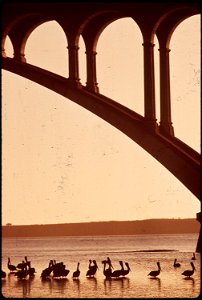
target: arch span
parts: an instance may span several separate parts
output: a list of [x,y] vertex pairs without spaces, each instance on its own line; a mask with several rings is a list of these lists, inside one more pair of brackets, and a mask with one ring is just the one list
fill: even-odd
[[113,126],[120,130],[134,141],[150,154],[173,174],[179,180],[200,200],[200,155],[191,148],[176,138],[171,136],[163,136],[158,130],[154,131],[149,128],[145,122],[145,118],[135,112],[116,102],[100,94],[93,93],[88,91],[82,86],[79,88],[74,86],[69,79],[63,77],[37,67],[32,65],[14,60],[10,58],[2,58],[2,67],[4,69],[24,77],[37,83],[69,99],[95,114],[106,121]]

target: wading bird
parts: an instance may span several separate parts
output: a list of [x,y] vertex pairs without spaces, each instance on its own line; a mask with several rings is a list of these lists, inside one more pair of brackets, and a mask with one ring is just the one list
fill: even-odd
[[186,270],[181,274],[184,275],[185,277],[189,277],[193,275],[195,270],[196,270],[193,262],[190,262],[191,266],[192,266],[192,270]]
[[[111,278],[112,271],[112,267],[110,263],[108,262],[110,261],[105,260],[103,261],[102,262],[104,266],[103,273],[106,278]],[[108,264],[109,266],[106,270],[106,266]]]
[[125,264],[127,268],[128,269],[123,269],[122,274],[124,276],[126,276],[131,270],[128,263],[126,261]]
[[94,261],[93,259],[93,265],[91,265],[91,261],[88,262],[90,262],[89,265],[89,269],[86,274],[87,277],[93,277],[95,274],[98,268],[98,266],[95,259]]
[[71,277],[75,278],[78,278],[80,276],[80,272],[79,267],[80,263],[78,261],[77,266],[77,267],[76,271],[73,272],[73,276]]
[[45,279],[50,276],[52,271],[53,271],[53,260],[50,260],[49,265],[49,266],[42,271],[41,276],[42,279]]
[[28,275],[27,265],[23,260],[22,265],[23,265],[21,269],[22,270],[20,270],[16,272],[15,273],[15,277],[16,275],[18,279],[25,279]]
[[193,255],[191,259],[192,260],[196,260],[195,253],[193,253]]
[[124,261],[119,261],[120,266],[121,264],[121,269],[113,271],[111,275],[111,277],[115,277],[116,278],[122,276],[124,271],[123,262]]
[[178,267],[182,266],[180,265],[182,264],[178,263],[176,257],[173,264],[173,265],[175,268]]
[[151,271],[148,275],[148,276],[155,277],[159,275],[161,270],[160,263],[161,262],[157,262],[158,270]]
[[8,269],[12,272],[16,271],[17,267],[16,269],[16,266],[12,265],[10,259],[10,257],[8,257],[8,261],[7,265]]
[[2,270],[1,271],[1,277],[2,279],[6,278],[6,272]]
[[69,273],[71,271],[64,268],[66,267],[63,262],[59,262],[61,263],[55,263],[53,266],[53,277],[66,277]]
[[31,261],[29,261],[27,262],[28,270],[28,274],[30,277],[34,276],[34,275],[36,272],[34,267],[31,267]]

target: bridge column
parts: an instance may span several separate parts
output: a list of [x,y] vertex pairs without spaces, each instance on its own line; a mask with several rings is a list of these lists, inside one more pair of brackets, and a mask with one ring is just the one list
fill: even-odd
[[77,87],[81,87],[81,85],[79,75],[78,58],[78,53],[79,47],[74,44],[68,46],[69,56],[69,80],[72,84],[73,86]]
[[[201,228],[200,228],[198,240],[196,248],[196,252],[199,253],[201,253],[201,237],[202,239],[201,232]],[[198,214],[197,212],[196,218],[200,223],[201,225],[201,212],[199,212]]]
[[87,68],[87,76],[86,89],[90,91],[99,93],[98,82],[97,84],[96,75],[96,56],[97,52],[90,49],[88,50],[86,50]]
[[155,92],[154,71],[154,50],[153,52],[154,44],[152,43],[147,41],[143,43],[144,51],[144,106],[145,112],[144,110],[146,121],[146,125],[152,130],[156,130],[158,126],[156,122],[155,103]]
[[160,128],[159,128],[162,133],[174,136],[174,129],[172,125],[171,118],[171,111],[170,90],[170,72],[169,59],[169,55],[170,49],[169,49],[165,46],[161,46],[159,50],[160,54]]
[[14,53],[13,58],[18,61],[22,62],[26,62],[25,53],[24,55],[24,50],[22,50],[22,47],[20,43],[15,42],[13,45],[14,49]]

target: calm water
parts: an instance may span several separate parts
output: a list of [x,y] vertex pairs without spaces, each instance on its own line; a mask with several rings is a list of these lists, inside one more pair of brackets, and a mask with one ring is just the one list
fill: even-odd
[[[196,254],[196,259],[194,262],[196,270],[191,279],[186,279],[180,274],[187,269],[191,269],[190,263],[192,254],[195,250],[198,237],[198,234],[184,234],[182,235],[139,235],[127,236],[73,237],[19,238],[5,238],[2,242],[2,268],[7,274],[6,279],[2,280],[2,293],[4,297],[9,298],[194,298],[199,296],[200,292],[200,254]],[[7,258],[11,257],[11,264],[16,265],[23,260],[25,255],[31,260],[33,266],[36,270],[35,278],[30,279],[20,280],[14,275],[9,273],[7,266]],[[119,260],[127,261],[130,265],[131,271],[126,278],[113,279],[109,280],[104,278],[103,271],[103,266],[101,261],[107,258],[108,255],[111,259],[114,269],[119,269]],[[53,279],[41,280],[40,275],[43,269],[45,269],[52,258],[59,262],[63,262],[70,271],[69,275],[64,279]],[[88,269],[88,263],[89,259],[96,259],[99,268],[94,278],[88,278],[85,276]],[[162,271],[157,279],[152,279],[147,276],[150,271],[157,269],[156,261],[160,261]],[[81,273],[79,279],[72,279],[72,273],[76,270],[77,262],[80,262],[80,269]],[[181,264],[180,268],[174,269],[173,262],[176,257]],[[153,252],[150,250],[165,250]]]

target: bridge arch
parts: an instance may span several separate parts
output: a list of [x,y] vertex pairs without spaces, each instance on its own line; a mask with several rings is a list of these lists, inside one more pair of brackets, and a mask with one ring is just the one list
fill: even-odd
[[[100,94],[96,87],[96,71],[92,62],[95,52],[91,52],[87,61],[87,70],[88,82],[94,85],[91,90],[82,86],[79,82],[78,61],[78,49],[77,40],[79,36],[79,29],[83,29],[82,34],[85,40],[85,42],[92,32],[88,45],[92,46],[95,40],[95,36],[106,22],[106,18],[110,21],[109,16],[111,13],[105,16],[95,29],[91,26],[82,27],[83,22],[93,15],[103,12],[103,7],[107,4],[100,4],[102,7],[93,6],[88,8],[90,12],[80,10],[77,18],[69,11],[61,14],[63,7],[67,4],[60,4],[54,12],[54,5],[51,4],[46,15],[53,19],[60,20],[60,24],[64,30],[68,38],[69,60],[69,78],[62,77],[27,63],[24,59],[23,55],[20,51],[27,33],[37,23],[44,22],[45,18],[41,12],[46,8],[43,3],[40,8],[33,3],[27,4],[25,10],[21,11],[22,7],[16,6],[16,9],[10,17],[8,8],[8,23],[5,16],[4,25],[4,33],[11,23],[11,17],[15,20],[18,16],[18,9],[20,15],[25,16],[32,15],[24,29],[24,21],[19,21],[15,27],[9,33],[15,49],[15,54],[13,59],[3,57],[3,68],[32,80],[68,98],[86,108],[123,132],[136,142],[153,156],[169,170],[182,182],[199,198],[200,196],[199,185],[200,156],[188,146],[174,137],[169,122],[168,115],[165,123],[160,126],[156,123],[155,114],[154,62],[152,34],[154,34],[154,29],[158,30],[158,38],[163,31],[159,29],[167,24],[164,16],[169,15],[170,11],[175,10],[168,8],[174,4],[158,5],[157,10],[152,14],[146,12],[141,4],[136,6],[132,11],[133,4],[119,6],[114,13],[115,18],[123,16],[132,16],[140,26],[143,33],[144,69],[144,96],[145,112],[144,117],[112,100]],[[166,106],[169,102],[169,78],[168,76],[169,66],[167,58],[167,49],[165,46],[161,61],[161,87],[167,87],[167,96],[164,106],[164,112],[166,112]],[[71,3],[72,12],[77,12],[77,8]],[[111,11],[113,4],[109,4],[107,11]],[[145,14],[147,18],[147,22],[145,22]],[[92,25],[94,21],[87,23]]]

